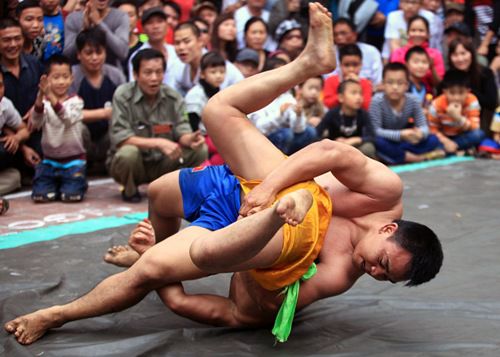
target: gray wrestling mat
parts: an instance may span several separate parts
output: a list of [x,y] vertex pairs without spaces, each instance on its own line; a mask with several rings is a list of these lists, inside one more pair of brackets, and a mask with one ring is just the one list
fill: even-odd
[[[39,341],[29,346],[20,345],[2,329],[0,333],[0,355],[11,356],[295,356],[500,356],[500,220],[498,216],[500,204],[500,166],[498,162],[477,160],[400,174],[405,183],[405,218],[428,223],[441,237],[445,254],[443,269],[436,279],[420,287],[411,288],[379,282],[365,276],[346,294],[315,303],[298,314],[289,341],[274,348],[270,329],[249,330],[212,327],[192,322],[168,312],[154,292],[136,306],[124,312],[71,323],[49,333]],[[125,243],[132,225],[88,234],[68,236],[55,240],[0,251],[0,320],[2,324],[18,315],[40,308],[69,301],[86,292],[107,276],[121,270],[103,263],[101,256],[110,245]],[[223,294],[227,291],[229,275],[221,275],[186,284],[188,292],[213,292]]]

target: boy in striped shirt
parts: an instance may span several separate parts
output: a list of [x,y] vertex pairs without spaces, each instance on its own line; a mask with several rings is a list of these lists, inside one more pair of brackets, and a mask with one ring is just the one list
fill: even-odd
[[449,154],[453,154],[465,150],[476,148],[485,136],[484,132],[479,128],[480,124],[480,106],[477,98],[471,93],[466,74],[458,70],[449,70],[445,75],[441,84],[443,90],[443,94],[437,97],[429,108],[428,119],[430,131],[435,134],[443,145],[445,150]]

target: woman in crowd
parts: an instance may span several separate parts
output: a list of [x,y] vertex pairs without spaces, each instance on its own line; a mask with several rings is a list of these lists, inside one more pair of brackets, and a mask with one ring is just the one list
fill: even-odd
[[472,93],[478,98],[481,109],[481,128],[485,133],[489,133],[489,128],[493,114],[497,105],[497,89],[495,81],[495,77],[491,69],[478,63],[476,51],[472,42],[455,39],[450,43],[449,48],[448,58],[450,69],[457,69],[467,73]]
[[232,13],[225,13],[216,18],[214,22],[212,31],[211,40],[211,49],[218,52],[227,60],[234,62],[238,50],[237,46],[236,33],[236,24]]
[[258,68],[259,72],[263,69],[268,53],[264,48],[268,35],[268,27],[265,21],[258,17],[251,17],[246,23],[244,29],[244,36],[246,47],[253,49],[259,53],[259,66]]

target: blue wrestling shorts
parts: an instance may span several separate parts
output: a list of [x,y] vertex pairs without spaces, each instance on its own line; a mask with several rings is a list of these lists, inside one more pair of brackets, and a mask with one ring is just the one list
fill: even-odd
[[227,226],[237,220],[239,210],[241,203],[240,195],[241,191],[239,182],[227,166],[215,166],[188,168],[180,169],[179,182],[182,196],[185,219],[190,222],[192,226],[199,226],[213,231]]

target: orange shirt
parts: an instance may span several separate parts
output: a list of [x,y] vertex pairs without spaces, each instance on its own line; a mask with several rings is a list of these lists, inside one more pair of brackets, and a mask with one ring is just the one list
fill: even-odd
[[467,131],[478,129],[480,125],[480,106],[476,97],[470,92],[462,105],[462,114],[466,119],[469,124],[468,128],[464,130],[464,125],[461,125],[447,114],[448,101],[445,94],[438,96],[432,103],[428,112],[428,120],[431,133],[441,133],[447,136],[455,136]]

